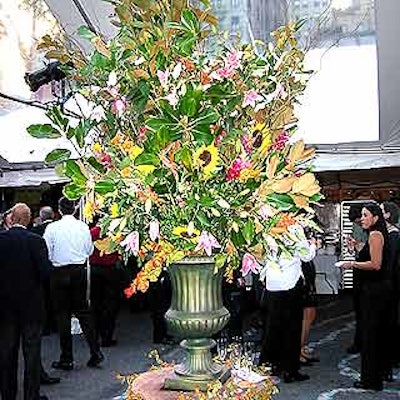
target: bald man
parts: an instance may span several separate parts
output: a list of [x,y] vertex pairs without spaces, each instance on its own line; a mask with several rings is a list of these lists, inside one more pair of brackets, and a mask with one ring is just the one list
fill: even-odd
[[40,384],[40,349],[42,316],[41,283],[48,275],[50,268],[46,245],[42,238],[26,229],[31,219],[31,211],[25,203],[18,203],[11,209],[11,227],[8,231],[0,232],[0,388],[1,400],[15,400],[17,396],[18,384],[17,379],[19,346],[22,342],[24,361],[24,400],[46,400],[47,396],[41,396],[39,392]]

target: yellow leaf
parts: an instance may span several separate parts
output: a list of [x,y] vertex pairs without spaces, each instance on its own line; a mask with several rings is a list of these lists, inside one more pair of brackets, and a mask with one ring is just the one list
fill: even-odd
[[298,140],[291,148],[289,154],[289,162],[291,165],[295,165],[300,159],[304,151],[305,145],[303,140]]
[[320,189],[318,184],[316,181],[315,176],[311,173],[306,173],[296,180],[293,185],[293,189],[292,190],[294,194],[301,194],[310,197],[319,192]]
[[303,151],[303,153],[300,158],[299,161],[302,161],[307,160],[314,157],[315,153],[315,149],[313,148],[308,148]]
[[249,249],[252,255],[253,254],[257,260],[263,260],[264,256],[264,249],[262,245],[260,244],[258,244]]
[[280,180],[277,180],[272,183],[271,188],[274,192],[282,194],[290,192],[290,191],[295,180],[295,178],[293,177],[287,177]]
[[254,220],[255,224],[255,233],[257,234],[263,231],[264,227],[259,221],[256,217]]
[[145,80],[148,80],[150,76],[149,77],[149,73],[142,69],[139,69],[135,70],[131,73],[134,78],[139,79],[141,78]]
[[101,54],[107,58],[111,58],[111,53],[110,51],[102,39],[98,36],[95,36],[91,41],[97,51]]
[[304,208],[308,206],[309,204],[308,198],[306,196],[298,195],[293,195],[295,194],[291,195],[291,196],[294,201],[296,206],[300,208]]
[[266,181],[261,184],[257,191],[257,197],[261,197],[262,198],[269,194],[273,193],[273,191],[271,188],[271,183],[270,181]]
[[152,206],[152,202],[150,198],[148,198],[145,202],[145,210],[148,214],[151,210]]
[[275,155],[274,155],[269,159],[266,172],[267,176],[269,179],[273,179],[276,173],[277,168],[279,164],[279,157]]
[[101,255],[106,254],[110,254],[116,251],[112,249],[111,248],[112,241],[108,236],[107,238],[95,241],[94,243],[95,247],[99,250]]

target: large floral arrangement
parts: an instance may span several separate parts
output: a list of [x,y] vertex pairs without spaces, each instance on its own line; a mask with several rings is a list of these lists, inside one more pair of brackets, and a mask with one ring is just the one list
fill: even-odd
[[296,35],[300,24],[293,23],[274,31],[271,44],[257,42],[255,47],[232,42],[217,34],[215,17],[207,10],[208,1],[202,1],[199,7],[190,5],[188,0],[115,0],[118,33],[109,43],[86,28],[80,28],[80,34],[90,40],[95,49],[90,56],[68,49],[49,37],[44,40],[49,56],[63,62],[81,100],[82,112],[78,122],[69,120],[57,106],[48,112],[51,124],[30,126],[29,131],[35,137],[68,137],[80,153],[79,159],[71,160],[69,149],[56,149],[47,156],[47,162],[56,162],[71,181],[63,191],[71,199],[85,198],[84,214],[89,221],[95,213],[101,216],[102,231],[107,237],[96,245],[105,253],[118,251],[126,257],[138,255],[143,267],[125,293],[129,296],[138,291],[146,291],[150,282],[156,281],[164,265],[191,255],[214,254],[217,268],[225,268],[227,278],[231,279],[234,270],[240,268],[244,275],[250,272],[263,273],[268,267],[278,267],[277,259],[282,252],[289,256],[304,238],[300,227],[311,225],[313,211],[309,205],[321,199],[320,188],[310,168],[314,151],[292,137],[297,129],[293,106],[304,90],[309,75],[303,66],[304,54],[298,47]]

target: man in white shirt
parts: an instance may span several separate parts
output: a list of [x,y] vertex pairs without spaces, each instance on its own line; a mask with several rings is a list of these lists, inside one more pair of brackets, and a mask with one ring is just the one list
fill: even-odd
[[96,367],[104,360],[95,331],[93,318],[88,306],[86,295],[87,281],[87,259],[92,253],[94,248],[88,226],[83,222],[77,219],[73,215],[75,211],[75,204],[63,196],[59,201],[59,211],[62,216],[61,220],[52,223],[48,225],[43,236],[46,242],[49,254],[49,258],[53,266],[51,277],[51,290],[60,338],[61,355],[58,361],[53,362],[52,367],[58,369],[73,370],[73,360],[71,326],[71,319],[72,313],[78,318],[91,352],[91,356],[87,364],[90,367]]
[[299,357],[301,346],[301,336],[303,313],[302,296],[304,292],[301,263],[310,261],[315,257],[316,251],[315,245],[308,242],[301,227],[294,226],[291,233],[301,237],[301,241],[296,244],[295,253],[292,258],[287,257],[282,253],[278,259],[278,266],[266,266],[266,300],[267,312],[260,363],[271,363],[275,372],[283,375],[284,382],[289,383],[296,381],[303,381],[309,379],[308,375],[299,373],[300,364]]

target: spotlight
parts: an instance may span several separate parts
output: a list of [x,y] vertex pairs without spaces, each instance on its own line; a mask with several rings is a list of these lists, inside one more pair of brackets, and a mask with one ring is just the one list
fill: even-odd
[[26,73],[24,77],[25,81],[33,92],[35,92],[42,86],[52,81],[60,81],[66,77],[65,72],[60,68],[61,64],[58,60],[53,62],[50,62],[47,66],[39,70],[30,73]]

